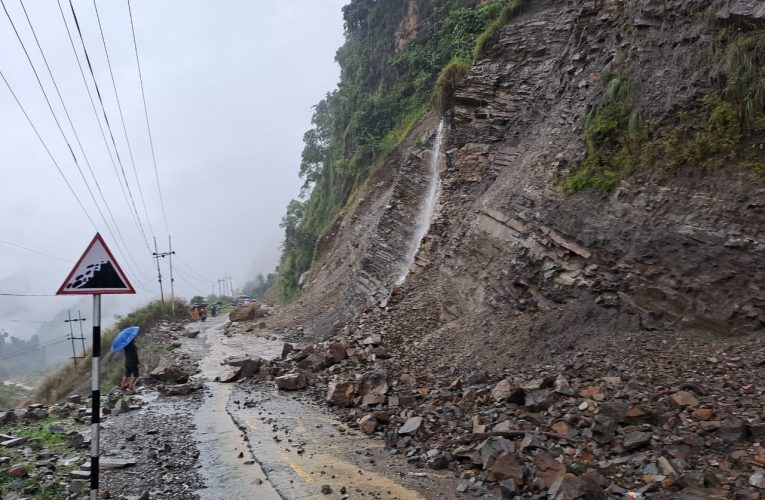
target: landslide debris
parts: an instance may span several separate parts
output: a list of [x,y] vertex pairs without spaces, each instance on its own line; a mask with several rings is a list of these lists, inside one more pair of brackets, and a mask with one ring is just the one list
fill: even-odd
[[765,466],[765,343],[758,337],[721,339],[693,333],[635,332],[585,339],[573,348],[526,361],[516,358],[502,369],[486,369],[470,360],[435,354],[448,349],[411,338],[384,310],[368,312],[358,328],[317,343],[290,346],[281,360],[265,362],[249,384],[272,380],[281,390],[296,391],[306,382],[304,397],[330,405],[348,424],[385,443],[391,453],[404,455],[415,468],[449,472],[464,481],[458,491],[473,495],[490,493],[507,498],[607,498],[632,493],[650,498],[757,498],[763,494],[762,471]]

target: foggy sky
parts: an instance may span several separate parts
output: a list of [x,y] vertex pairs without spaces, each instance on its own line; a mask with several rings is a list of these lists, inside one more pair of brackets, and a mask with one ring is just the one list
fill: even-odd
[[[339,70],[332,58],[342,42],[342,0],[265,1],[131,0],[131,4],[162,193],[178,268],[175,283],[177,295],[210,294],[212,282],[230,272],[239,287],[259,272],[270,273],[277,263],[283,234],[278,225],[289,200],[297,196],[301,182],[297,175],[303,134],[310,127],[311,107],[337,85]],[[129,251],[124,252],[116,231],[110,233],[101,219],[49,111],[31,69],[4,13],[0,11],[0,67],[97,226],[93,228],[1,80],[0,92],[0,293],[54,293],[98,229],[140,293],[134,297],[106,297],[105,302],[125,308],[159,297],[154,260],[150,256],[155,235],[161,252],[168,246],[146,128],[126,0],[97,2],[140,184],[149,216],[147,221],[126,144],[92,1],[75,0],[74,4],[117,145],[150,248],[133,220],[132,207],[125,199],[92,110],[56,1],[25,1],[25,5],[87,155]],[[78,300],[60,297],[21,298],[0,296],[0,328],[16,334],[32,331],[33,321],[44,320]],[[57,97],[18,0],[5,0],[69,141],[96,196],[100,198]],[[66,1],[62,3],[71,30],[75,27]],[[12,246],[8,242],[52,255],[42,255]],[[75,47],[86,65],[75,30]],[[84,65],[86,77],[95,98],[90,75]],[[107,222],[112,223],[102,203]]]

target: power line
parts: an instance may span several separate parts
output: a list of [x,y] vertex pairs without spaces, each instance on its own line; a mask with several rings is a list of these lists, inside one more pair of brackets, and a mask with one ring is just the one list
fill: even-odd
[[58,297],[58,295],[52,294],[24,294],[16,293],[4,292],[0,292],[0,296],[4,296],[25,297]]
[[170,235],[169,231],[164,203],[162,193],[158,172],[154,145],[150,125],[141,68],[138,52],[130,0],[127,1],[127,2],[134,48],[139,77],[142,98],[145,115],[148,134],[156,180],[165,229],[165,231]]
[[[0,71],[0,75],[15,101],[19,107],[54,164],[59,173],[62,177],[68,188],[92,225],[97,231],[98,228],[75,191],[64,173],[45,142],[16,95],[1,70]],[[5,8],[4,2],[2,7]]]
[[[122,184],[112,151],[109,147],[103,127],[99,118],[90,88],[88,85],[82,65],[74,43],[72,35],[61,5],[61,0],[57,0],[57,5],[71,45],[79,71],[89,99],[93,113],[97,123],[115,174],[120,188],[129,210],[130,206],[126,191]],[[133,266],[144,279],[148,279],[140,271],[140,266],[130,250],[130,247],[124,237],[104,196],[99,186],[99,191],[119,237],[125,250],[124,251]]]
[[196,285],[190,282],[187,278],[185,274],[186,273],[181,272],[180,269],[176,268],[176,272],[179,277],[189,286],[192,293],[198,293],[198,291],[200,287],[200,285]]
[[6,240],[0,239],[0,243],[3,243],[15,247],[34,253],[42,255],[63,261],[69,262],[70,260],[45,252],[33,249],[11,242]]
[[176,260],[185,268],[185,272],[193,279],[203,282],[208,283],[213,283],[213,280],[206,279],[199,274],[194,271],[193,268],[180,258],[181,257],[176,256]]
[[0,357],[0,361],[10,359],[24,355],[32,353],[44,347],[48,347],[65,342],[69,340],[68,338],[64,338],[35,346],[26,350],[17,352],[11,355],[3,357]]
[[[53,74],[24,4],[23,0],[19,0],[26,19],[44,63],[65,113],[67,119],[83,158],[102,200],[105,207],[113,223],[119,233],[119,228],[106,198],[96,177],[90,162],[86,154],[67,107],[65,103],[56,80]],[[115,235],[92,191],[82,171],[78,164],[78,169],[94,204],[111,236],[117,243],[120,249],[124,254],[128,253],[123,247]]]
[[96,0],[93,3],[95,9],[97,21],[110,75],[114,90],[119,113],[132,166],[139,192],[150,233],[154,236],[154,233],[149,215],[147,209],[139,178],[137,172],[129,139],[122,109],[111,64],[103,30],[97,5]]
[[101,92],[96,79],[92,65],[84,40],[79,22],[72,1],[69,0],[69,4],[75,23],[78,34],[85,56],[89,71],[93,80],[99,102],[115,153],[122,175],[133,210],[132,214],[142,236],[148,252],[151,253],[151,251],[146,234],[143,228],[127,178],[124,168],[108,117],[106,113]]

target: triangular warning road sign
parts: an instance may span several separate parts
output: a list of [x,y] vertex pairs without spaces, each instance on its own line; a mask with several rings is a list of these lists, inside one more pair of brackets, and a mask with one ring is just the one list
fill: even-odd
[[56,295],[103,294],[134,294],[135,290],[118,264],[99,233],[97,233],[82,256],[59,289]]

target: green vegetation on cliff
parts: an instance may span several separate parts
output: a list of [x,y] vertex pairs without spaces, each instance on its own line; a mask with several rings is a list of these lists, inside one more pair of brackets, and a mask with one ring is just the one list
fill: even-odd
[[464,77],[471,62],[479,36],[488,41],[493,35],[482,36],[490,26],[494,34],[516,11],[519,3],[515,0],[495,0],[487,2],[472,0],[353,0],[343,8],[345,27],[345,44],[337,51],[336,60],[342,69],[339,86],[314,107],[313,128],[305,133],[300,175],[305,180],[300,200],[291,201],[280,226],[286,231],[276,285],[281,296],[287,300],[297,295],[299,276],[311,266],[317,241],[347,203],[352,193],[384,157],[395,149],[418,120],[437,105],[449,107],[456,84]]
[[642,122],[638,103],[640,91],[626,78],[613,76],[604,79],[606,89],[601,103],[588,117],[584,134],[586,149],[585,160],[565,182],[566,189],[573,191],[589,188],[608,190],[616,186],[621,178],[636,171],[649,170],[664,176],[672,176],[683,170],[706,171],[732,164],[765,176],[765,163],[763,159],[763,136],[765,132],[765,32],[730,34],[723,30],[711,55],[715,63],[712,76],[719,84],[718,88],[697,101],[691,108],[676,112],[672,118],[650,126]]

